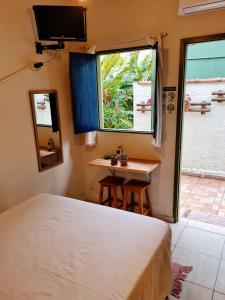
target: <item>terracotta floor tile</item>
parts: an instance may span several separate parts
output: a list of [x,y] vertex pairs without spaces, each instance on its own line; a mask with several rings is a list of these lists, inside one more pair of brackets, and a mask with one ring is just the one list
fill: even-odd
[[203,207],[201,206],[196,206],[198,205],[194,206],[196,205],[191,205],[190,208],[191,210],[196,211],[202,211]]
[[213,215],[217,214],[225,217],[225,180],[221,180],[205,178],[190,176],[182,175],[181,177],[180,210],[180,214],[184,214],[193,211],[200,211],[209,214]]
[[213,210],[219,210],[220,206],[219,205],[215,205],[215,203],[212,207]]
[[210,204],[208,205],[213,205],[214,201],[214,199],[209,198],[205,197],[203,198],[201,198],[199,202],[204,205]]
[[225,217],[225,213],[219,211],[218,214],[220,216],[221,216]]
[[186,191],[181,191],[181,195],[185,196],[189,195],[190,192],[185,190]]
[[207,192],[208,195],[212,197],[216,197],[217,195],[217,191],[214,192],[210,191],[212,192]]
[[218,188],[213,187],[210,187],[206,188],[208,192],[218,192]]
[[224,196],[224,193],[218,192],[217,193],[216,197],[221,198]]
[[215,204],[223,205],[222,204],[222,199],[220,198],[215,198],[214,203]]

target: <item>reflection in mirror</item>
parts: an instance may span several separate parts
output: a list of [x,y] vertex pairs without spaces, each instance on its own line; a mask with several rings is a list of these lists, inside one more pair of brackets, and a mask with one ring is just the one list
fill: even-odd
[[58,107],[57,92],[53,90],[47,90],[45,91],[31,91],[30,94],[34,127],[36,143],[38,158],[39,170],[41,171],[45,170],[62,163],[63,162],[62,145],[61,135],[60,122]]

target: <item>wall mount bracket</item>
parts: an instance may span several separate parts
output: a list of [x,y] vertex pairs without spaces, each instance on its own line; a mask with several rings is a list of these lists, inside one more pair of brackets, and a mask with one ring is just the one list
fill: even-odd
[[42,43],[38,42],[34,43],[36,44],[36,53],[41,54],[43,54],[43,51],[50,50],[61,50],[65,48],[65,46],[64,42],[60,41],[59,40],[57,44],[55,44],[43,45]]

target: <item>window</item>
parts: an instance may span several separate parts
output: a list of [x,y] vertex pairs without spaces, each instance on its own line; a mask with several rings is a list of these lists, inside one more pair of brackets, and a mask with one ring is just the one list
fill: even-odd
[[97,57],[98,77],[99,109],[99,125],[101,130],[134,132],[153,133],[153,127],[154,105],[155,91],[156,67],[156,50],[148,47],[149,48],[143,48],[128,50],[124,50],[102,53],[98,53]]
[[155,121],[155,105],[156,67],[156,48],[143,47],[141,48],[114,51],[94,54],[80,53],[70,53],[70,66],[71,88],[73,112],[74,131],[76,134],[97,130],[124,132],[154,133]]

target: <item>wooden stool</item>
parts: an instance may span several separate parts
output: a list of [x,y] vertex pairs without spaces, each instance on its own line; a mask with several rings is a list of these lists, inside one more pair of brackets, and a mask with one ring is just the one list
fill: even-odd
[[[108,176],[99,181],[100,187],[99,200],[99,204],[103,205],[107,203],[108,203],[109,206],[112,206],[112,199],[113,201],[113,206],[114,208],[118,208],[118,206],[117,202],[120,202],[120,204],[119,208],[123,206],[123,201],[117,198],[117,187],[121,187],[121,191],[123,196],[122,187],[122,185],[125,179],[125,178],[114,176]],[[108,189],[108,198],[104,201],[103,202],[103,197],[104,187],[107,187]],[[111,195],[111,194],[111,190],[113,193],[113,199]]]
[[[123,185],[123,209],[126,210],[127,210],[128,195],[128,192],[131,192],[131,207],[138,206],[139,208],[139,213],[143,215],[148,215],[152,216],[152,212],[150,200],[148,192],[148,188],[150,185],[150,183],[137,180],[130,180],[130,181]],[[143,204],[143,199],[142,192],[145,192],[146,198],[146,205]],[[134,200],[134,193],[137,193],[138,195],[138,203],[135,203]],[[145,207],[145,211],[144,209]]]

